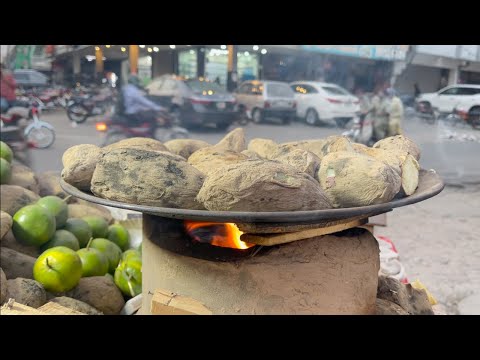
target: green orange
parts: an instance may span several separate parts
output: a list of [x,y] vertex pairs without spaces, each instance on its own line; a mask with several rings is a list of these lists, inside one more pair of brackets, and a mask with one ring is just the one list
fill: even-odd
[[106,238],[108,233],[108,224],[106,220],[102,217],[98,216],[86,216],[82,218],[82,219],[87,222],[90,227],[92,231],[92,237],[95,238]]
[[122,260],[127,260],[131,258],[138,258],[141,262],[142,257],[141,253],[137,250],[133,249],[130,249],[123,252],[121,259]]
[[124,294],[128,296],[134,297],[142,293],[142,264],[141,260],[133,258],[127,260],[122,260],[119,264],[115,271],[114,277],[114,281],[117,286],[122,292]]
[[48,242],[41,246],[41,251],[44,251],[50,248],[61,246],[64,246],[76,251],[80,249],[78,240],[75,235],[66,230],[60,229],[55,232],[53,236]]
[[56,196],[45,196],[37,201],[37,205],[39,205],[48,210],[55,216],[57,229],[63,228],[68,218],[68,207],[66,201]]
[[77,251],[82,263],[82,277],[98,276],[102,276],[108,273],[109,267],[109,263],[106,257],[103,253],[98,250],[94,248],[87,247]]
[[16,212],[13,217],[13,222],[12,229],[15,239],[25,245],[29,245],[38,247],[44,244],[50,240],[56,231],[56,222],[55,217],[51,214],[52,213],[39,205],[33,204],[35,205],[27,205]]
[[114,224],[109,226],[108,231],[107,238],[111,241],[115,243],[120,247],[122,251],[124,251],[129,248],[130,236],[128,230],[120,224]]
[[105,255],[109,263],[109,267],[108,272],[113,274],[120,260],[122,252],[120,248],[114,243],[107,239],[103,238],[97,238],[92,240],[90,247],[98,250]]
[[0,142],[0,158],[2,158],[6,160],[7,162],[11,163],[13,158],[13,152],[11,149],[5,142],[1,141]]
[[40,283],[48,291],[55,293],[59,293],[71,290],[77,285],[82,275],[82,263],[80,258],[75,251],[67,247],[59,246],[47,250],[40,255],[36,261],[33,268],[33,273],[34,279]]
[[92,236],[92,231],[90,227],[87,222],[82,219],[78,218],[68,218],[65,224],[64,229],[74,234],[77,239],[79,243],[80,248],[87,246],[88,242]]
[[4,158],[0,158],[0,184],[7,184],[10,182],[12,174],[11,167],[10,163],[6,160]]

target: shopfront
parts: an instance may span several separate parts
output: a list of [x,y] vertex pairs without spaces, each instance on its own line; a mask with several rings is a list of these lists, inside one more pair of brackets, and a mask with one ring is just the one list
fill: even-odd
[[[220,48],[211,48],[205,47],[205,48],[185,50],[178,52],[178,74],[187,77],[196,77],[198,73],[198,56],[204,56],[205,62],[205,67],[204,76],[210,80],[215,81],[225,88],[227,84],[228,62],[228,50]],[[259,72],[259,54],[247,51],[238,51],[237,56],[237,70],[239,82],[258,78]]]

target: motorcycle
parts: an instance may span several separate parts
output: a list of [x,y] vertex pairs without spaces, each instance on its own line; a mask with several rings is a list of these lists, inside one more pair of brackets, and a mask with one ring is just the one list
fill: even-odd
[[133,126],[129,124],[130,120],[125,115],[114,115],[112,118],[105,121],[96,123],[96,130],[105,134],[102,146],[106,146],[125,139],[133,137],[146,137],[158,140],[164,142],[175,139],[189,138],[189,132],[185,129],[174,125],[173,118],[164,113],[161,113],[154,125],[146,122]]
[[354,117],[352,127],[351,129],[342,133],[342,135],[347,137],[354,142],[363,144],[369,146],[373,145],[372,137],[373,133],[373,124],[371,120],[367,119],[366,115],[362,114],[358,114]]
[[[21,128],[24,128],[23,133],[26,140],[32,147],[42,149],[50,147],[55,142],[55,131],[53,126],[47,122],[40,120],[39,115],[39,111],[37,107],[33,106],[31,109],[20,107],[12,107],[4,114],[0,115],[1,126],[17,126]],[[34,121],[30,123],[26,120],[30,118]]]
[[104,94],[91,95],[85,94],[86,95],[75,96],[69,100],[67,107],[67,115],[70,120],[78,124],[86,121],[90,117],[98,115],[103,115],[109,110],[113,112],[113,105],[115,101],[113,93],[111,94]]

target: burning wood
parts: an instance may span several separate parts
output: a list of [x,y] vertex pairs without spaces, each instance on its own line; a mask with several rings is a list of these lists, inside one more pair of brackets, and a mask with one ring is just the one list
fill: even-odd
[[241,241],[240,238],[243,233],[235,224],[231,223],[200,222],[191,221],[185,221],[185,228],[194,241],[197,241],[203,243],[207,243],[216,246],[237,249],[247,249],[255,245]]

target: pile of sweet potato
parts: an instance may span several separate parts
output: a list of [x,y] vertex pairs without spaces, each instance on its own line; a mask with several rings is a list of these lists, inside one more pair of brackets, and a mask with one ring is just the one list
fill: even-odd
[[212,145],[202,141],[183,139],[170,141],[164,144],[152,139],[138,138],[129,139],[101,148],[91,145],[77,145],[67,150],[63,157],[63,179],[74,186],[103,198],[135,204],[163,207],[191,209],[205,209],[213,211],[292,211],[365,206],[388,202],[397,197],[407,196],[414,193],[418,185],[420,152],[418,146],[405,136],[395,136],[379,141],[372,147],[354,143],[344,136],[331,136],[326,138],[291,142],[280,144],[268,139],[253,139],[247,144],[243,129],[238,128],[226,135],[219,143]]

